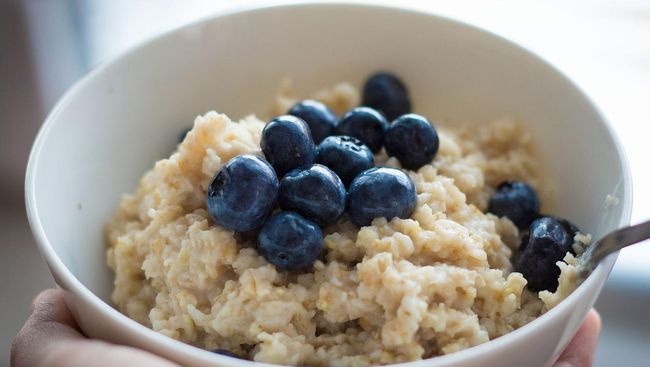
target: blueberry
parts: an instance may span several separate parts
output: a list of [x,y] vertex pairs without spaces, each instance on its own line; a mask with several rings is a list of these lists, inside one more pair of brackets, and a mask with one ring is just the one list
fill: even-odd
[[328,136],[333,135],[335,132],[338,119],[332,110],[322,103],[314,100],[303,100],[294,105],[288,112],[289,115],[292,115],[300,118],[307,123],[311,131],[312,137],[315,143],[318,144]]
[[358,174],[374,165],[374,160],[372,152],[370,148],[354,137],[346,136],[331,136],[322,141],[318,148],[318,153],[317,158],[318,162],[328,167],[338,175],[346,188]]
[[386,117],[391,121],[401,115],[406,114],[411,112],[411,105],[407,89],[397,76],[393,74],[384,72],[380,72],[373,75],[366,80],[363,90],[363,98],[362,105],[371,107],[382,111]]
[[323,249],[323,235],[318,225],[296,213],[287,211],[274,214],[263,226],[258,237],[258,250],[263,257],[281,271],[304,271],[309,270]]
[[373,167],[359,174],[351,183],[348,194],[349,207],[348,212],[353,223],[359,226],[365,226],[370,224],[374,218],[383,217],[389,220],[395,217],[408,218],[413,212],[417,202],[417,198],[415,186],[411,178],[401,170],[387,167]]
[[[572,239],[579,231],[578,227],[574,224],[563,218],[555,216],[543,214],[540,214],[535,217],[533,221],[543,218],[550,218],[555,221],[563,225],[567,230],[570,235]],[[518,257],[528,245],[530,233],[530,225],[524,229],[524,234],[520,245],[517,252],[513,255],[513,263],[517,261]]]
[[222,349],[217,349],[212,351],[213,353],[222,355],[230,357],[239,359],[243,359],[242,357],[230,351]]
[[342,135],[352,136],[360,140],[370,148],[375,153],[381,149],[384,142],[384,138],[385,132],[388,126],[388,122],[384,116],[379,112],[369,107],[359,107],[345,113],[339,122],[338,127],[338,133]]
[[[563,218],[555,216],[547,215],[542,216],[544,217],[548,217],[553,219],[557,221],[563,225],[566,229],[570,235],[572,240],[572,245],[573,243],[573,236],[580,231],[578,227],[573,223]],[[538,219],[540,218],[535,218]]]
[[437,132],[425,117],[415,114],[407,114],[401,116],[394,120],[387,130],[384,143],[387,153],[392,156],[396,157],[404,168],[415,170],[430,162],[435,156],[438,150],[439,144],[439,140]]
[[259,228],[271,213],[277,200],[279,187],[279,181],[271,165],[260,157],[249,155],[241,155],[231,159],[216,174],[208,188],[206,202],[208,212],[213,221],[225,228],[236,231],[245,232]]
[[533,221],[530,225],[528,234],[524,237],[514,261],[514,270],[523,274],[528,282],[528,288],[533,291],[547,290],[555,293],[558,286],[558,279],[560,271],[555,262],[562,261],[567,252],[575,253],[572,247],[577,229],[574,225],[566,220],[555,217],[543,217]]
[[501,217],[504,216],[508,218],[520,229],[524,229],[528,227],[532,221],[538,217],[539,211],[539,202],[538,197],[534,189],[529,185],[523,182],[515,181],[505,181],[497,186],[496,190],[489,200],[488,208],[488,212]]
[[312,139],[310,130],[307,124],[299,118],[289,115],[284,115],[272,119],[263,129],[260,145],[266,158],[276,171],[278,177],[282,177],[288,172],[298,167],[312,164],[315,160],[316,154],[316,147]]
[[346,202],[346,190],[340,178],[329,168],[319,164],[315,164],[304,169],[296,169],[288,173],[280,182],[279,203],[282,209],[296,212],[323,227],[334,224],[344,211]]
[[185,138],[190,131],[191,131],[192,127],[189,127],[182,130],[178,137],[178,143],[182,143]]

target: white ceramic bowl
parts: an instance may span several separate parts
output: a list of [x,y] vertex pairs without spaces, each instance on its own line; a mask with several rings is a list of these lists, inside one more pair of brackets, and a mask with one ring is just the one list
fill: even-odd
[[[536,140],[549,177],[555,180],[557,198],[548,210],[571,219],[596,238],[612,229],[629,223],[632,193],[628,168],[621,148],[607,122],[582,92],[558,71],[528,51],[488,32],[431,14],[376,6],[341,4],[312,4],[249,9],[215,16],[154,39],[96,69],[70,90],[52,111],[38,135],[30,157],[26,181],[27,210],[34,235],[58,285],[67,291],[67,301],[86,335],[145,349],[188,366],[230,366],[255,364],[220,356],[180,343],[137,324],[110,306],[112,275],[105,263],[104,223],[115,208],[121,194],[134,190],[140,176],[159,158],[169,155],[181,130],[197,115],[213,109],[239,117],[251,112],[267,111],[283,77],[291,75],[300,94],[346,79],[358,85],[370,72],[382,69],[397,71],[410,88],[416,111],[435,118],[454,118],[479,123],[508,114],[524,121]],[[547,366],[567,344],[598,295],[615,261],[614,255],[602,263],[592,276],[561,304],[524,327],[488,343],[453,354],[402,366]],[[620,199],[619,205],[605,210],[605,195],[612,194]]]

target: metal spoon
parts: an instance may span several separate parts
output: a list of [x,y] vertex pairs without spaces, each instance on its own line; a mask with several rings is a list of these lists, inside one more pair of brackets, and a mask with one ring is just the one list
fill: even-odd
[[601,260],[607,256],[628,246],[650,238],[650,220],[643,222],[635,225],[622,228],[612,231],[589,246],[586,250],[580,257],[578,265],[578,277],[585,280],[593,271]]

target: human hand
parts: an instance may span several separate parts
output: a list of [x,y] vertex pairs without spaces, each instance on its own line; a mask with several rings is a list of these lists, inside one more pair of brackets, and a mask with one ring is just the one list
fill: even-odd
[[552,367],[591,367],[593,363],[597,342],[601,327],[601,319],[597,311],[592,309],[588,314],[574,337],[556,362]]
[[[132,366],[173,367],[178,365],[154,355],[134,348],[114,345],[101,341],[86,338],[81,332],[65,303],[62,290],[46,290],[37,296],[33,304],[33,312],[14,340],[11,355],[11,367],[56,367],[65,366],[72,367],[91,366],[100,367],[115,366],[128,367]],[[595,310],[591,310],[575,336],[553,367],[588,367],[592,365],[601,324],[600,318]]]
[[129,347],[110,344],[106,342],[86,338],[81,332],[65,302],[62,290],[49,289],[42,292],[34,300],[32,306],[32,313],[14,340],[11,352],[11,367],[85,367],[89,366],[98,367],[118,366],[123,367],[139,366],[158,367],[180,367],[180,366],[150,353]]

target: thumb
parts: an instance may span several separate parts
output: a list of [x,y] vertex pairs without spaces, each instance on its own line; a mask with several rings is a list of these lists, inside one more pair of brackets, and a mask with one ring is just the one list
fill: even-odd
[[569,344],[553,367],[592,367],[597,342],[601,327],[601,320],[599,315],[593,308],[588,314],[582,324],[572,341]]
[[132,348],[121,346],[117,346],[101,341],[86,339],[81,333],[70,311],[67,307],[64,300],[63,291],[50,289],[43,292],[37,296],[33,303],[33,311],[27,321],[13,341],[11,353],[11,367],[52,367],[67,366],[71,367],[92,366],[119,366],[123,367],[136,366],[173,367],[178,365],[151,354]]

